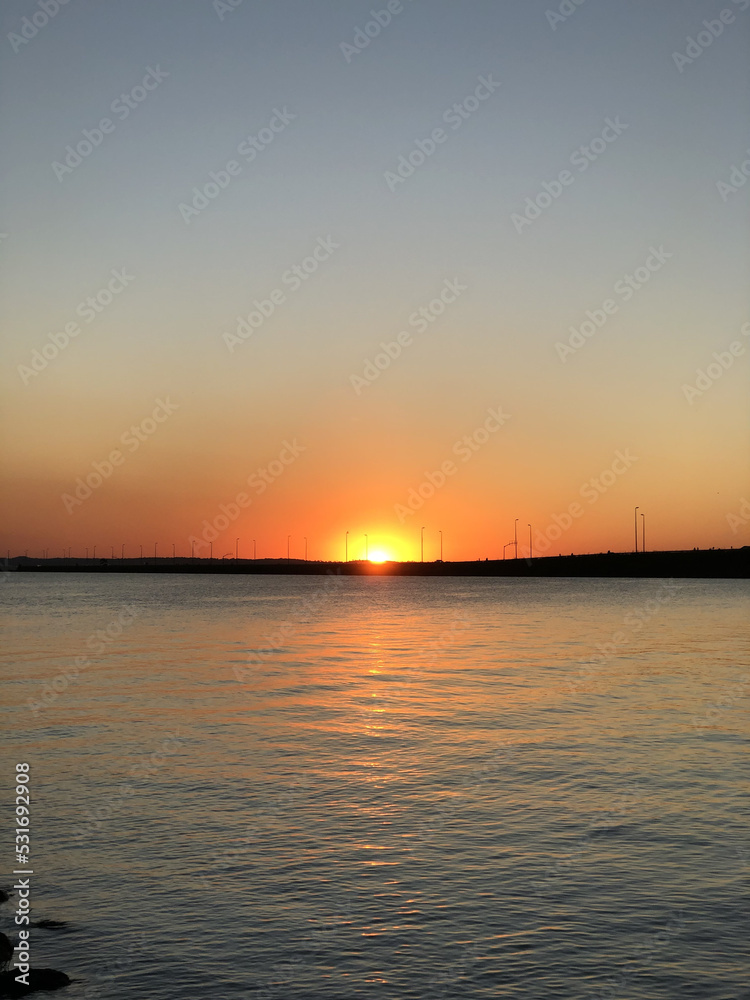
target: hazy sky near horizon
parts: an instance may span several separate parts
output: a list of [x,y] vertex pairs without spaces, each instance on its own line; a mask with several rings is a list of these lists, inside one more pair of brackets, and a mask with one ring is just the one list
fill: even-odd
[[[750,0],[588,0],[580,5],[533,0],[274,1],[148,0],[9,0],[3,5],[0,74],[3,383],[5,452],[2,551],[100,551],[190,552],[190,539],[214,539],[214,556],[257,545],[259,557],[291,554],[339,559],[349,530],[351,557],[361,556],[365,531],[372,551],[414,559],[425,526],[425,558],[435,558],[441,529],[447,558],[497,557],[517,518],[525,555],[529,521],[550,553],[631,548],[634,505],[647,514],[647,546],[665,548],[748,544],[750,525],[729,524],[748,493],[749,250],[750,98]],[[236,336],[239,316],[256,327],[246,339]]]

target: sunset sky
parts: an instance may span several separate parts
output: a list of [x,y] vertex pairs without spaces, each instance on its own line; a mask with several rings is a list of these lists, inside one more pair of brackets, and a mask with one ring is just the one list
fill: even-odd
[[5,1],[2,12],[2,275],[4,475],[1,552],[121,551],[184,555],[214,532],[213,554],[253,555],[294,555],[333,559],[363,556],[366,532],[371,553],[417,559],[425,526],[425,557],[453,559],[501,556],[518,517],[519,554],[527,555],[529,522],[535,530],[535,554],[632,549],[634,505],[646,514],[647,548],[748,545],[750,522],[733,530],[728,521],[750,496],[748,460],[750,111],[750,0],[567,0],[401,0],[231,0],[69,0]]

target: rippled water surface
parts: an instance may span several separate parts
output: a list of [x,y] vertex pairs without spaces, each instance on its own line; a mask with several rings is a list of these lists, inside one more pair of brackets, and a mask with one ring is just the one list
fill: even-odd
[[[15,760],[30,762],[32,794],[33,917],[68,921],[66,930],[32,929],[34,962],[64,970],[77,981],[60,997],[298,1000],[333,998],[689,998],[735,1000],[748,996],[747,708],[750,703],[747,581],[715,581],[11,575],[0,594],[9,623],[4,640],[3,707],[5,802],[11,801]],[[13,869],[12,830],[5,823],[2,872]],[[0,928],[11,934],[14,899],[0,907]]]

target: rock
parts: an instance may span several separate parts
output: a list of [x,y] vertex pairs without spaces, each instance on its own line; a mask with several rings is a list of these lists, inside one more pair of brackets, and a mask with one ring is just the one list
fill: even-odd
[[33,969],[26,975],[29,985],[16,981],[16,976],[21,974],[17,970],[0,973],[0,997],[7,998],[24,997],[34,992],[43,990],[50,991],[57,990],[69,985],[71,981],[66,974],[52,969]]

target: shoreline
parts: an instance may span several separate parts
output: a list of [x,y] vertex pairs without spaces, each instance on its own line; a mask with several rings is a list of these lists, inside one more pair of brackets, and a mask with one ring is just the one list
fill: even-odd
[[16,557],[2,563],[6,572],[103,573],[149,573],[243,575],[313,575],[396,576],[537,577],[670,578],[747,579],[750,575],[750,546],[734,549],[691,550],[637,553],[606,553],[495,560],[372,563],[362,560],[344,562],[285,559],[218,559],[177,557],[121,559],[35,559],[27,557]]

